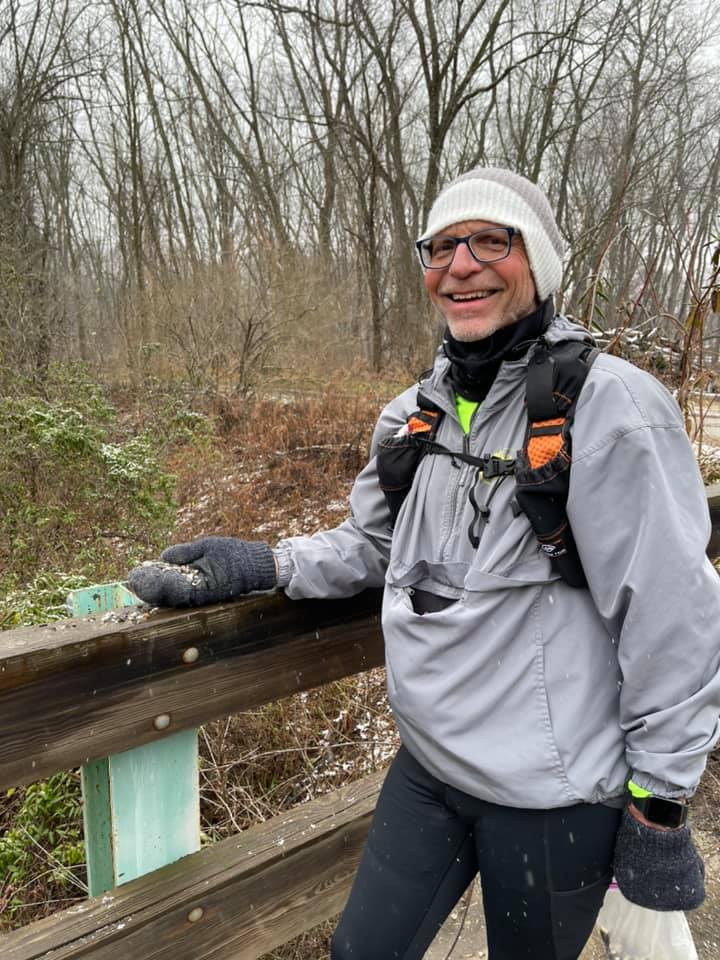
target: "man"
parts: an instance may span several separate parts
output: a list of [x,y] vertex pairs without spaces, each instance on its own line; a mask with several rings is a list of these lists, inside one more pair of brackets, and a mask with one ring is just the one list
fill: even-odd
[[[703,487],[678,407],[655,379],[621,360],[600,354],[590,369],[575,408],[567,511],[588,585],[578,590],[559,578],[524,514],[514,509],[513,483],[483,479],[475,465],[457,457],[431,454],[420,459],[394,522],[378,479],[378,452],[389,435],[402,435],[417,404],[417,385],[384,409],[373,437],[372,458],[353,486],[350,518],[334,530],[268,545],[212,537],[166,550],[164,566],[146,565],[131,573],[130,585],[140,597],[156,604],[193,605],[231,598],[249,590],[283,587],[290,597],[338,597],[385,583],[383,614],[389,696],[403,744],[388,773],[356,880],[332,943],[334,960],[420,959],[441,923],[479,869],[491,960],[571,960],[581,954],[613,872],[627,898],[652,909],[691,909],[703,900],[703,869],[685,822],[687,807],[720,729],[720,582],[705,555],[709,524]],[[448,325],[433,371],[421,382],[422,393],[440,413],[435,442],[474,457],[521,449],[527,425],[525,391],[528,366],[544,343],[587,339],[587,331],[553,314],[551,298],[561,281],[562,241],[547,199],[533,183],[505,170],[480,168],[453,181],[439,194],[418,247],[427,292]],[[195,586],[168,564],[191,564],[205,574]]]

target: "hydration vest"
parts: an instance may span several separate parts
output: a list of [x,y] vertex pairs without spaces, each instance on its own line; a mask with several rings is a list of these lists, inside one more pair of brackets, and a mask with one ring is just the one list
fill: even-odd
[[475,499],[475,484],[470,487],[469,499],[475,513],[467,533],[473,546],[479,546],[478,527],[489,520],[491,500],[500,484],[509,476],[515,477],[514,512],[525,512],[542,550],[549,558],[555,571],[571,586],[583,588],[587,583],[567,515],[571,459],[571,429],[577,400],[588,373],[600,350],[587,341],[568,340],[550,344],[541,337],[528,363],[526,389],[528,423],[523,444],[513,460],[493,455],[474,456],[447,448],[435,439],[444,412],[423,395],[421,383],[417,396],[418,409],[411,413],[402,430],[380,439],[377,456],[378,478],[390,511],[393,527],[422,457],[429,454],[450,456],[453,460],[468,463],[476,468],[478,478],[496,481],[486,501],[481,507]]

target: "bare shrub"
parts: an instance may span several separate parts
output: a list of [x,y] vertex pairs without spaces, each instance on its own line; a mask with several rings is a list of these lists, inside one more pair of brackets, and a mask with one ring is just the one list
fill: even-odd
[[398,742],[385,697],[384,670],[375,670],[203,726],[201,740],[201,788],[203,830],[214,840],[229,836],[255,823],[262,822],[295,805],[312,799],[382,768],[397,749]]
[[348,378],[317,385],[318,394],[308,396],[285,389],[281,396],[243,403],[237,400],[224,404],[218,424],[220,439],[211,456],[199,464],[185,461],[171,464],[178,479],[177,496],[181,504],[176,536],[181,539],[214,532],[274,541],[284,536],[310,532],[339,523],[346,514],[348,493],[355,477],[366,461],[371,431],[381,407],[395,392],[395,384]]
[[268,303],[254,290],[243,273],[229,264],[195,265],[186,275],[155,278],[145,289],[145,303],[151,340],[139,346],[146,356],[145,368],[163,379],[180,376],[194,391],[217,396],[224,393],[243,395],[249,394],[264,371],[266,361],[275,341],[277,326],[272,320]]
[[[637,299],[620,304],[603,330],[595,320],[591,327],[603,349],[610,353],[622,356],[656,376],[673,392],[683,413],[686,430],[694,446],[706,482],[712,482],[720,471],[720,428],[715,423],[720,413],[720,406],[716,392],[720,376],[717,358],[717,315],[715,311],[720,267],[714,255],[708,263],[697,248],[693,250],[689,238],[684,241],[677,238],[677,256],[686,277],[686,309],[683,313],[672,314],[665,312],[651,313]],[[642,286],[652,285],[648,274]],[[685,249],[692,250],[692,255],[685,255]]]

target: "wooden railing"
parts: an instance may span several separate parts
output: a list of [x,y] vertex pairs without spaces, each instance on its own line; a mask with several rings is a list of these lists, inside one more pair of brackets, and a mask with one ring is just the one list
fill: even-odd
[[[383,648],[379,620],[380,592],[374,591],[343,601],[289,601],[283,595],[265,596],[192,611],[160,611],[144,620],[106,620],[101,616],[9,631],[0,636],[0,790],[36,780],[55,772],[169,736],[178,731],[336,680],[383,663]],[[375,776],[323,797],[55,915],[0,937],[2,960],[168,958],[172,960],[252,960],[340,911],[357,865],[382,775]]]
[[[27,783],[61,770],[158,740],[201,723],[253,707],[380,665],[384,659],[379,619],[380,593],[370,592],[344,601],[289,601],[281,595],[259,597],[193,611],[162,611],[143,619],[88,618],[5,632],[0,640],[0,790]],[[252,960],[340,911],[354,873],[383,775],[377,774],[300,807],[50,917],[0,937],[2,960],[132,960]],[[720,484],[707,489],[713,525],[712,555],[720,555]]]
[[382,642],[379,624],[379,593],[371,592],[343,601],[289,601],[282,595],[264,596],[191,611],[161,610],[145,620],[117,622],[98,616],[9,631],[0,636],[0,789],[24,784],[81,763],[135,746],[368,669],[382,662]]

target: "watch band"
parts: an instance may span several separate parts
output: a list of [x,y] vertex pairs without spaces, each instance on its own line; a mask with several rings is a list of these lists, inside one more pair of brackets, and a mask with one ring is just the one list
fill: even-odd
[[638,798],[648,797],[652,795],[650,791],[637,785],[631,778],[627,784],[627,788],[631,795]]
[[659,797],[650,794],[643,797],[631,795],[631,802],[640,813],[651,823],[670,828],[677,828],[682,826],[686,823],[688,815],[688,803],[677,800]]

